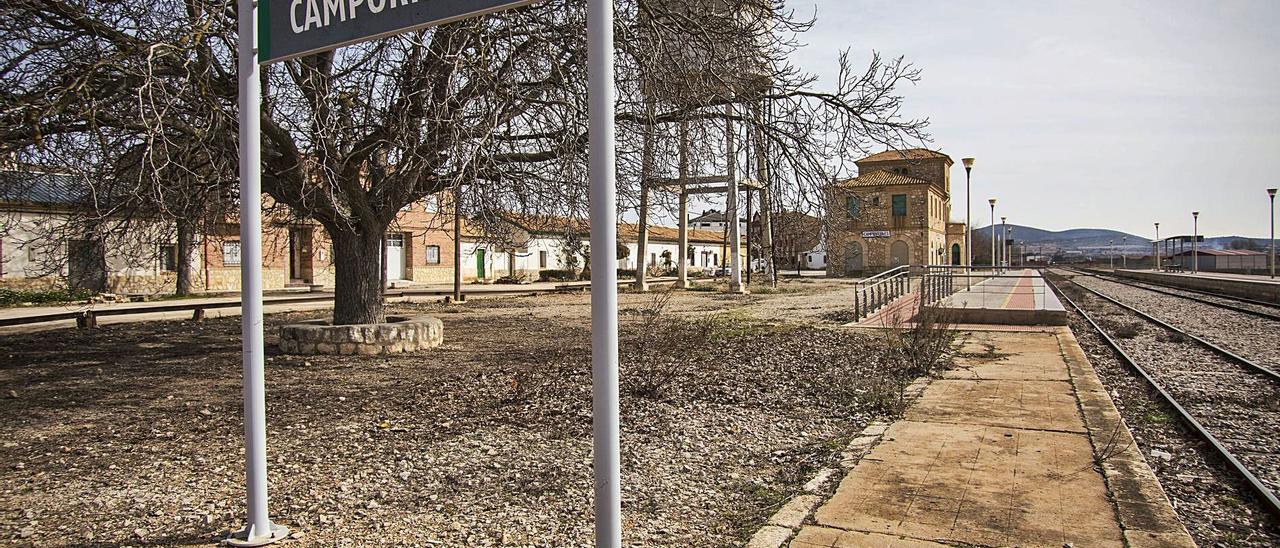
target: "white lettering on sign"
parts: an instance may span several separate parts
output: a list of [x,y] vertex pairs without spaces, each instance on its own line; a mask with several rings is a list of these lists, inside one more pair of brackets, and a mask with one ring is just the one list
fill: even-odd
[[888,231],[865,231],[860,234],[864,238],[887,238],[891,236],[891,233]]
[[373,14],[378,14],[389,8],[391,9],[416,3],[421,0],[291,0],[289,13],[291,30],[295,34],[301,34],[308,31],[324,28],[338,23],[356,19],[361,7]]

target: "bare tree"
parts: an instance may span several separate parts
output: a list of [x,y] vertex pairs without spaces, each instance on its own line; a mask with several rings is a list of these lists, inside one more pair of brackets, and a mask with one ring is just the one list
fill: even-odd
[[[381,254],[384,234],[404,206],[447,189],[465,188],[467,212],[473,220],[513,211],[578,217],[586,207],[586,81],[583,6],[570,0],[550,0],[524,8],[268,66],[263,73],[263,190],[292,215],[315,220],[326,229],[335,246],[335,323],[382,322]],[[0,47],[0,149],[30,154],[66,140],[100,145],[103,162],[134,159],[115,171],[137,186],[120,188],[155,210],[186,220],[206,197],[233,195],[235,143],[235,5],[227,0],[13,0],[0,15],[0,30],[9,38]],[[919,73],[900,59],[885,63],[876,55],[865,71],[853,71],[845,54],[833,91],[814,90],[815,77],[802,73],[787,61],[810,24],[779,2],[759,0],[706,0],[695,9],[670,0],[621,0],[618,8],[619,177],[623,208],[637,206],[644,181],[676,168],[678,126],[689,127],[695,173],[724,172],[725,105],[742,105],[730,116],[743,137],[758,142],[758,175],[781,200],[818,202],[821,187],[848,167],[846,159],[873,146],[891,146],[925,138],[922,120],[902,120],[896,87],[916,80]],[[214,219],[225,211],[215,208],[202,213]]]

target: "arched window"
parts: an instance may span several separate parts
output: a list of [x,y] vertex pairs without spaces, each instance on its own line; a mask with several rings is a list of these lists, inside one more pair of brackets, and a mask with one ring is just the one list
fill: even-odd
[[951,250],[951,265],[961,265],[961,248],[958,243],[953,243]]

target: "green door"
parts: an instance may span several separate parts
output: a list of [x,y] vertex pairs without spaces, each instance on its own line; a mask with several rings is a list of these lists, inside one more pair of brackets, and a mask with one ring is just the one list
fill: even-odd
[[476,265],[477,269],[477,277],[480,279],[484,279],[486,277],[485,272],[485,249],[477,249],[476,253],[477,261]]

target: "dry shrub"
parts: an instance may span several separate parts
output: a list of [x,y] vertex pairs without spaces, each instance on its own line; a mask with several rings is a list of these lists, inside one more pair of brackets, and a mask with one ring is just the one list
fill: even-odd
[[870,411],[893,415],[901,414],[906,404],[904,396],[905,388],[917,378],[932,375],[950,364],[950,357],[955,338],[951,322],[944,311],[923,306],[917,301],[914,322],[896,320],[880,332],[879,343],[871,355],[839,357],[833,359],[826,375],[830,394],[836,407],[849,411]]
[[630,394],[651,399],[662,399],[675,382],[690,373],[696,360],[688,352],[693,351],[700,352],[714,331],[713,321],[691,320],[667,314],[666,310],[672,298],[672,292],[668,290],[654,292],[649,302],[637,311],[634,319],[623,326],[620,349],[621,382],[623,390]]

